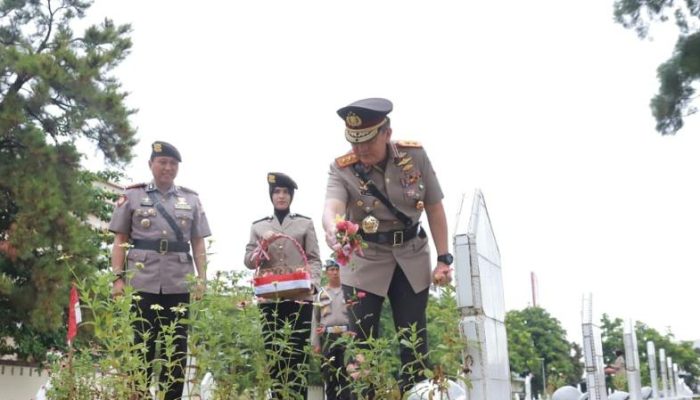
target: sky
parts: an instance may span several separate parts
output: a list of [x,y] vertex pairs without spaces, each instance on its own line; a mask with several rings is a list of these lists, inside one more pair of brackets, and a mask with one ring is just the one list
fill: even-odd
[[[577,2],[556,0],[483,2],[390,0],[384,1],[174,1],[96,0],[85,22],[108,18],[132,25],[133,51],[115,72],[129,94],[126,104],[139,110],[132,118],[139,142],[133,162],[124,169],[130,183],[151,180],[147,162],[152,141],[165,140],[177,146],[184,157],[176,183],[199,191],[214,236],[209,270],[240,270],[252,222],[272,213],[265,174],[270,171],[287,172],[299,185],[291,209],[314,220],[323,258],[331,253],[322,240],[321,218],[329,163],[350,149],[343,136],[344,125],[335,110],[363,97],[385,97],[393,100],[393,139],[419,140],[428,152],[441,183],[450,232],[453,236],[461,196],[482,190],[501,254],[506,310],[522,309],[531,304],[530,273],[538,275],[540,305],[561,322],[571,340],[581,343],[581,297],[592,292],[595,312],[642,321],[664,333],[668,328],[681,340],[700,339],[695,317],[700,261],[700,192],[697,187],[699,137],[697,116],[678,135],[665,137],[656,132],[648,103],[657,90],[656,67],[670,56],[675,41],[671,29],[652,29],[652,40],[642,40],[612,21],[612,1]],[[84,163],[91,168],[102,168],[100,156],[91,148]]]

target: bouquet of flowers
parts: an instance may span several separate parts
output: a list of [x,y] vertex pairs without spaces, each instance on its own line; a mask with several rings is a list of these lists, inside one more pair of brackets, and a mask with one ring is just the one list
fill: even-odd
[[363,241],[362,236],[358,233],[359,229],[359,225],[350,221],[344,219],[344,217],[336,216],[336,242],[333,246],[333,251],[332,258],[341,266],[347,265],[353,253],[363,254],[362,248],[367,248],[367,244]]

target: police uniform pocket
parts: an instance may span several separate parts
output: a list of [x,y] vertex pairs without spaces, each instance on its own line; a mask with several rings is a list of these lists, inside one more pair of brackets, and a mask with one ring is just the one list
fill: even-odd
[[188,231],[192,226],[193,216],[191,211],[176,211],[175,215],[176,221],[179,227],[184,231]]
[[136,249],[130,249],[127,254],[127,260],[135,262],[145,262],[146,258],[146,250]]
[[127,262],[129,274],[131,277],[131,284],[140,288],[145,281],[147,281],[146,276],[151,273],[149,269],[147,269],[148,262],[147,257],[147,251],[140,249],[130,249],[127,254]]

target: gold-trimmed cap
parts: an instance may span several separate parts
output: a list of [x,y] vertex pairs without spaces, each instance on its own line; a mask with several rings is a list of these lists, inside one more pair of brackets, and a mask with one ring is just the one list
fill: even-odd
[[387,121],[387,115],[393,110],[393,105],[391,101],[383,98],[368,98],[354,102],[347,106],[342,108],[337,111],[338,115],[344,120],[346,125],[345,136],[350,143],[361,143],[371,140],[378,134],[379,130]]
[[178,150],[173,145],[163,141],[155,141],[151,146],[152,152],[150,158],[152,161],[155,157],[164,156],[175,158],[179,162],[181,162],[181,156]]
[[277,172],[269,172],[267,175],[267,181],[271,191],[275,187],[285,187],[289,189],[293,190],[298,188],[296,182],[289,176],[283,173]]

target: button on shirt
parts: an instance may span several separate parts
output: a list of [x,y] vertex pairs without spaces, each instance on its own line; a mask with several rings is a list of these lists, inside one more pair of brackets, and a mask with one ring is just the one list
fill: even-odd
[[[115,207],[109,227],[111,232],[128,234],[130,239],[138,239],[178,241],[176,233],[156,207],[153,200],[149,197],[149,193],[154,193],[156,198],[175,221],[183,234],[183,242],[189,242],[193,238],[203,238],[211,235],[207,219],[198,196],[195,192],[182,187],[174,186],[165,193],[159,192],[153,183],[128,188]],[[162,254],[156,251],[131,248],[126,255],[128,275],[134,274],[128,282],[135,290],[150,293],[175,294],[173,293],[188,293],[187,275],[195,273],[191,255],[187,253],[169,252]]]

